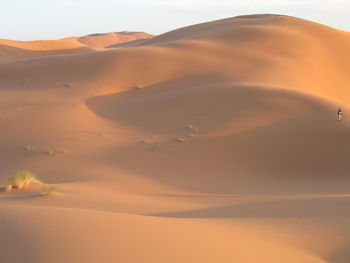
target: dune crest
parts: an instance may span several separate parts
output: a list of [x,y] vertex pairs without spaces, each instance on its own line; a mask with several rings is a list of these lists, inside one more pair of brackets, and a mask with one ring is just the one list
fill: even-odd
[[153,37],[153,35],[142,32],[130,32],[124,31],[120,32],[101,34],[93,34],[81,37],[70,37],[58,40],[21,41],[10,40],[6,39],[0,39],[0,59],[7,59],[31,58],[64,54],[72,54],[92,52],[96,49],[120,47],[125,46],[130,46],[141,43]]
[[153,35],[143,32],[135,32],[121,31],[123,32],[100,33],[93,34],[85,36],[79,37],[71,37],[66,39],[74,40],[87,46],[93,48],[109,48],[113,47],[117,45],[125,44],[131,42],[150,39]]

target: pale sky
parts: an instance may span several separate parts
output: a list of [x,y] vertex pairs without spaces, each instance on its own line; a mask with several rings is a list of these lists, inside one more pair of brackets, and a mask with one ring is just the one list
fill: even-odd
[[121,31],[143,31],[154,34],[160,34],[180,27],[239,15],[263,13],[282,14],[295,16],[311,20],[344,30],[350,31],[350,0],[123,0],[0,0],[0,38],[4,38],[20,40],[54,39],[72,36],[79,36],[88,34]]

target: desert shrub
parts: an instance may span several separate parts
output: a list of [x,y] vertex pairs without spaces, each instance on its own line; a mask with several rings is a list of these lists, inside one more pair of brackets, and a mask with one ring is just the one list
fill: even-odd
[[25,146],[25,148],[27,151],[31,151],[35,148],[33,146],[28,144],[28,145]]
[[200,130],[191,124],[190,123],[187,127],[193,132],[198,133],[199,131]]
[[180,137],[179,137],[175,139],[177,140],[175,141],[180,142],[185,142],[185,139]]
[[9,191],[13,189],[20,189],[26,187],[31,183],[35,183],[42,184],[42,181],[33,173],[29,171],[21,171],[23,172],[19,172],[15,175],[8,178],[6,184],[6,191]]
[[56,193],[60,193],[60,191],[58,187],[54,186],[43,186],[41,190],[41,195],[44,196],[51,195]]
[[50,148],[47,150],[47,154],[51,155],[52,154],[56,151],[52,148]]

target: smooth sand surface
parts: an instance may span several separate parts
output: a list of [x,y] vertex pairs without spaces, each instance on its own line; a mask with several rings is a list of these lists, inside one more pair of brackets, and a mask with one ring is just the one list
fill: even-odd
[[118,47],[130,43],[139,43],[139,41],[147,40],[153,38],[154,36],[150,34],[143,32],[132,32],[124,31],[122,32],[100,33],[93,34],[85,36],[79,37],[71,37],[66,39],[74,40],[92,48],[99,48],[97,49],[105,48],[109,48]]
[[96,49],[100,50],[106,48],[114,48],[138,45],[154,37],[153,35],[142,32],[124,32],[93,34],[80,37],[69,37],[64,39],[56,40],[23,41],[19,41],[4,39],[0,39],[0,60],[22,59],[47,56],[69,54],[94,52]]
[[85,53],[94,51],[94,49],[86,46],[78,42],[69,40],[70,39],[62,40],[51,40],[29,41],[17,41],[4,39],[0,39],[0,60],[22,59],[38,57],[47,56],[66,54]]
[[[348,160],[350,153],[350,33],[296,18],[276,15],[253,15],[226,19],[183,28],[127,46],[109,49],[93,49],[69,39],[52,42],[21,43],[1,40],[1,44],[14,49],[11,54],[0,46],[0,178],[3,185],[6,178],[24,169],[33,170],[44,182],[60,187],[61,193],[50,196],[40,196],[40,186],[32,185],[27,189],[0,193],[0,244],[1,262],[30,263],[53,262],[155,263],[160,262],[318,263],[346,263],[350,261],[350,164]],[[337,122],[337,111],[340,106],[344,112],[344,121]],[[75,55],[68,51],[85,49]]]

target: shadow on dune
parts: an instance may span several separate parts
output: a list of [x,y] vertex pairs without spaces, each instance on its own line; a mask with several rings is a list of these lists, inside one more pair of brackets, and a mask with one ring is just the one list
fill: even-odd
[[149,38],[144,38],[146,39],[139,39],[127,42],[115,44],[107,46],[106,48],[125,48],[141,46],[143,44],[148,42]]
[[[333,111],[323,102],[305,95],[278,89],[249,86],[234,86],[210,83],[198,84],[193,83],[178,85],[174,83],[164,83],[157,86],[145,88],[144,92],[136,90],[92,98],[87,101],[87,105],[99,116],[120,122],[151,134],[164,134],[169,139],[155,140],[147,144],[132,144],[127,147],[112,149],[103,156],[103,160],[142,176],[173,186],[194,191],[216,193],[243,193],[262,192],[279,193],[287,191],[294,192],[307,192],[311,191],[332,192],[333,186],[337,184],[337,191],[346,192],[350,182],[346,177],[350,172],[350,165],[347,160],[350,153],[350,146],[346,143],[350,138],[348,123],[337,124]],[[186,137],[189,122],[199,128],[199,133],[196,138]],[[180,143],[174,139],[180,136],[184,137],[186,142]]]
[[41,197],[41,194],[40,193],[36,193],[34,194],[24,194],[12,195],[2,196],[1,195],[0,200],[7,200],[22,199],[26,199],[30,198]]
[[333,263],[347,263],[349,262],[350,254],[350,245],[348,242],[347,245],[343,247],[337,251],[331,256],[327,258],[327,261]]
[[186,128],[187,124],[192,124],[207,132],[221,128],[228,123],[245,121],[253,119],[263,122],[269,119],[281,119],[291,118],[301,113],[306,114],[313,111],[324,111],[324,107],[318,102],[299,95],[295,93],[273,87],[246,85],[234,85],[228,84],[226,79],[215,75],[199,75],[165,82],[150,86],[144,87],[138,90],[132,89],[122,92],[89,98],[86,103],[91,110],[101,117],[120,122],[151,133],[177,134],[179,130]]
[[23,217],[17,216],[17,214],[8,209],[2,209],[0,216],[0,234],[1,232],[0,244],[1,262],[41,262],[38,254],[33,252],[33,249],[35,246],[32,235],[28,233],[28,223],[23,224]]
[[346,131],[341,133],[324,131],[314,134],[319,131],[294,129],[293,122],[290,126],[283,122],[255,129],[234,135],[205,138],[191,139],[183,143],[172,141],[156,143],[132,145],[128,147],[112,149],[102,158],[109,163],[130,171],[134,174],[145,177],[179,188],[192,191],[215,193],[296,193],[316,192],[331,193],[335,190],[339,193],[346,193],[349,188],[349,179],[350,165],[347,160],[350,153],[349,145],[344,144],[350,137]]
[[185,211],[156,214],[152,214],[151,216],[178,218],[234,218],[232,219],[245,218],[263,219],[282,218],[341,218],[350,216],[350,212],[347,208],[350,204],[350,197],[343,197],[337,198],[331,197],[329,198],[312,198],[308,199],[280,200],[265,201],[254,203],[235,205],[222,206],[203,209]]

